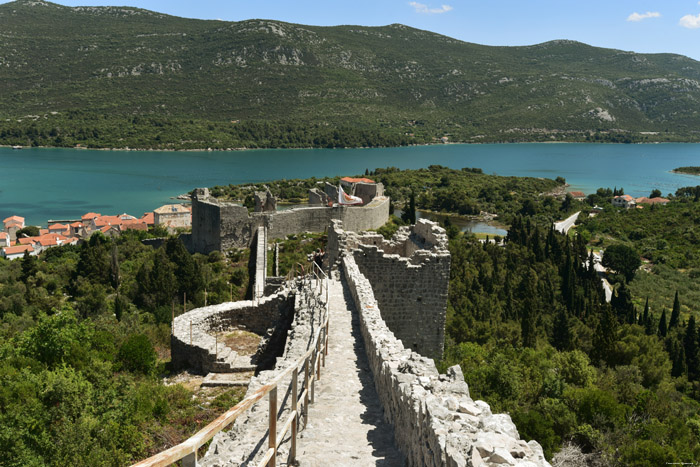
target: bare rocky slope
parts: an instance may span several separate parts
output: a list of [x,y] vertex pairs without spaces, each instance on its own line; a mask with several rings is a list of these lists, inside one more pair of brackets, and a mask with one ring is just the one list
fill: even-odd
[[621,141],[670,140],[695,140],[699,138],[700,63],[681,55],[645,54],[598,48],[572,41],[560,40],[524,47],[495,47],[473,44],[397,24],[380,27],[351,26],[315,27],[265,20],[232,22],[186,19],[129,7],[67,7],[39,0],[20,0],[0,5],[0,143],[154,147],[241,146],[355,146],[421,143],[447,135],[451,140],[470,141],[548,140],[552,139]]

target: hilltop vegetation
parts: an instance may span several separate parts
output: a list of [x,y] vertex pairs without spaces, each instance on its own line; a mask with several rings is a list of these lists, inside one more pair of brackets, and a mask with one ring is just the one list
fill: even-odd
[[208,392],[198,391],[181,384],[165,385],[160,378],[169,374],[170,321],[174,299],[176,313],[181,314],[185,292],[188,308],[227,301],[233,289],[234,299],[242,297],[248,283],[246,252],[237,252],[229,263],[220,254],[190,255],[178,239],[170,238],[163,247],[155,249],[140,244],[142,236],[132,231],[113,241],[97,234],[80,246],[65,246],[53,248],[36,257],[29,256],[15,261],[0,260],[0,449],[3,453],[0,466],[118,466],[127,465],[181,442],[240,400],[242,390]]
[[668,54],[642,54],[594,47],[571,41],[554,41],[526,47],[494,47],[478,45],[397,24],[380,27],[351,26],[315,27],[265,20],[231,22],[184,19],[130,7],[66,7],[39,0],[20,0],[0,5],[0,79],[4,84],[0,100],[0,144],[178,149],[197,148],[383,146],[436,142],[445,135],[451,141],[698,141],[700,117],[694,110],[700,96],[700,64],[686,57]]

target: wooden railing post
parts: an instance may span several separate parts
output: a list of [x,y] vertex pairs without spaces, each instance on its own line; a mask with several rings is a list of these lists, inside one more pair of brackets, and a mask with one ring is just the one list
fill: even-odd
[[197,467],[197,455],[196,450],[192,453],[182,458],[182,467]]
[[322,348],[322,344],[321,340],[322,336],[322,329],[319,333],[319,337],[317,341],[316,348],[316,379],[320,381],[321,373],[321,368]]
[[304,379],[305,395],[304,400],[305,398],[304,405],[304,426],[306,427],[308,424],[308,417],[309,395],[310,389],[309,382],[310,384],[309,377],[309,357],[306,357],[304,364]]
[[298,427],[298,366],[294,368],[292,376],[292,405],[291,410],[295,413],[293,422],[292,423],[291,445],[290,452],[290,459],[289,464],[294,466],[296,459],[296,450]]
[[277,434],[276,432],[277,410],[277,387],[275,386],[269,393],[269,448],[273,449],[274,451],[268,463],[268,467],[276,467]]

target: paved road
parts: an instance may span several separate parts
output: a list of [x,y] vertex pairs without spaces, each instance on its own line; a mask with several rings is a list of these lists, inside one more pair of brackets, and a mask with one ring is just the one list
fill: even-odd
[[580,213],[580,211],[574,214],[563,221],[555,222],[554,225],[555,230],[559,231],[560,233],[567,234],[569,230],[574,224]]
[[320,381],[316,383],[316,401],[309,409],[308,425],[301,435],[298,446],[298,460],[300,466],[378,466],[392,467],[405,465],[404,458],[395,446],[393,426],[384,421],[383,412],[375,387],[365,352],[357,315],[348,289],[342,281],[332,280],[330,284],[330,316],[329,351]]
[[610,285],[606,279],[606,272],[605,268],[601,264],[601,257],[598,253],[594,253],[594,268],[598,274],[602,282],[605,293],[606,302],[610,302],[612,295],[612,289]]

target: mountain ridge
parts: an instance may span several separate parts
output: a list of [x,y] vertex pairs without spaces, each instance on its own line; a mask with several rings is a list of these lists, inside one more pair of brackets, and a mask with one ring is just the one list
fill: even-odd
[[68,7],[38,0],[19,0],[0,5],[0,77],[7,91],[0,95],[0,143],[68,146],[178,148],[364,146],[430,143],[445,137],[451,141],[698,141],[700,117],[695,109],[700,99],[700,62],[675,54],[646,54],[595,47],[565,38],[527,46],[485,46],[398,24],[383,26],[311,26],[261,19],[234,22],[182,18],[131,7]]

